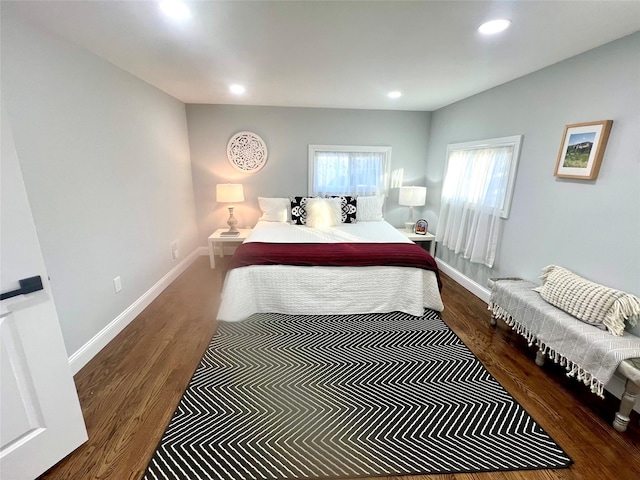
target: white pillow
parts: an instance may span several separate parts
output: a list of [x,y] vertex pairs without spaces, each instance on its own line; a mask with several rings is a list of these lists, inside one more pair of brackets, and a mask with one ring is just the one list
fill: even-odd
[[287,222],[288,216],[289,198],[274,198],[258,197],[259,205],[262,212],[262,215],[259,220],[274,222]]
[[539,292],[544,300],[584,322],[597,326],[604,325],[613,335],[623,336],[625,327],[625,321],[632,327],[636,325],[640,316],[640,299],[631,294],[610,288],[583,278],[562,267],[554,265],[549,265],[543,269],[542,274],[543,285],[532,290]]
[[357,196],[357,204],[356,219],[358,222],[363,221],[384,221],[382,210],[384,199],[384,195],[379,196]]
[[334,199],[312,198],[307,201],[306,211],[307,209],[307,214],[306,225],[311,228],[324,229],[341,224],[342,213],[341,212],[341,202],[339,198]]

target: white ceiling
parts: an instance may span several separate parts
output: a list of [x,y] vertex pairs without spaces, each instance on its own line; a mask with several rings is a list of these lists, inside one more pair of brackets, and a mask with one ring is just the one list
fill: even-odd
[[[157,1],[10,1],[2,0],[2,9],[8,8],[79,45],[184,102],[189,103],[264,105],[409,110],[433,110],[542,68],[634,32],[640,30],[640,1],[393,1],[256,1],[187,1],[193,17],[185,22],[171,21],[160,14]],[[483,37],[475,30],[482,22],[499,16],[513,20],[511,28],[497,36]],[[230,83],[244,83],[248,91],[240,98],[227,90]],[[402,98],[393,101],[385,95],[391,90],[402,90]]]

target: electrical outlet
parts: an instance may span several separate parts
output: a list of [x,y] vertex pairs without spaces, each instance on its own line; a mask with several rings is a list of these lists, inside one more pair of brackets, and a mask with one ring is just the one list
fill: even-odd
[[179,257],[179,251],[178,240],[174,241],[170,244],[171,252],[171,257],[173,261],[176,261]]
[[113,280],[115,291],[116,293],[120,292],[122,289],[121,277],[119,276],[118,276]]

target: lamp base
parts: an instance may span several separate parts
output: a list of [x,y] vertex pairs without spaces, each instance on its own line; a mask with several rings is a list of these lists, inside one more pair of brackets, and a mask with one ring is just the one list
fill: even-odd
[[220,235],[225,236],[235,236],[239,235],[239,232],[236,226],[238,222],[234,216],[234,206],[230,206],[228,207],[230,216],[229,217],[227,221],[227,225],[229,226],[229,230]]

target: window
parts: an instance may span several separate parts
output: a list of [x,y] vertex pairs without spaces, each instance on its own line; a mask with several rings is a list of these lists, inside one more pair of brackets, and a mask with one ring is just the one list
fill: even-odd
[[442,197],[450,199],[456,197],[460,200],[479,207],[499,208],[501,218],[508,218],[522,139],[521,135],[465,143],[449,144],[447,151],[447,162]]
[[442,192],[440,217],[435,239],[472,262],[483,263],[489,267],[493,267],[499,234],[501,218],[508,218],[513,192],[522,135],[466,143],[450,144],[447,149],[447,159]]
[[308,189],[310,195],[347,195],[373,195],[388,194],[391,147],[359,146],[343,146],[309,145],[309,184]]

